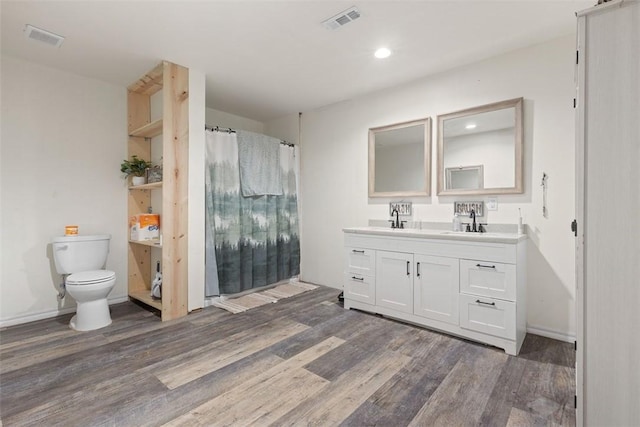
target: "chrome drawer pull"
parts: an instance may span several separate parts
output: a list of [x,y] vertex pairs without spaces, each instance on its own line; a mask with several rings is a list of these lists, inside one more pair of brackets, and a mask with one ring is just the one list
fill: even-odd
[[357,250],[353,249],[352,252],[355,253],[359,253],[363,254],[366,252],[363,250]]
[[491,306],[495,306],[495,302],[488,303],[486,302],[480,301],[482,300],[477,299],[476,302],[477,303]]
[[491,266],[487,265],[476,264],[476,267],[481,268],[487,268],[496,269],[496,266],[494,265]]
[[359,278],[355,276],[352,276],[352,279],[355,280],[364,281],[364,278]]

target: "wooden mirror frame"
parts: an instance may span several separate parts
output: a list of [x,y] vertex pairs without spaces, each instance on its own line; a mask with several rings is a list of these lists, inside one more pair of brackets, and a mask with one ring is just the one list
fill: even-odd
[[[432,134],[431,117],[379,127],[369,129],[368,138],[368,195],[370,198],[381,197],[419,197],[430,196],[431,192],[431,132]],[[420,125],[424,125],[424,191],[387,191],[383,192],[375,190],[375,134],[379,132],[405,128]]]
[[[438,184],[438,195],[487,195],[510,194],[518,194],[523,193],[523,165],[524,161],[523,150],[523,98],[516,98],[508,100],[476,107],[442,115],[437,115],[438,127],[437,131],[438,145],[438,174],[437,178]],[[443,133],[445,120],[453,119],[508,108],[515,108],[515,149],[514,164],[515,178],[513,187],[502,187],[467,190],[446,189],[444,161],[444,137]]]

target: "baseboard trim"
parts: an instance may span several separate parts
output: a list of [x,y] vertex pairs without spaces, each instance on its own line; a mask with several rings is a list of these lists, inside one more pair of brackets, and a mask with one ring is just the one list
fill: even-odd
[[562,341],[566,342],[573,343],[576,339],[575,335],[568,334],[566,333],[532,325],[527,325],[527,332],[533,334]]
[[[75,312],[75,306],[66,308],[45,311],[41,312],[18,316],[0,320],[0,328],[8,327],[31,322],[55,317]],[[111,305],[128,301],[128,296],[124,295],[110,298],[108,298],[108,303]]]

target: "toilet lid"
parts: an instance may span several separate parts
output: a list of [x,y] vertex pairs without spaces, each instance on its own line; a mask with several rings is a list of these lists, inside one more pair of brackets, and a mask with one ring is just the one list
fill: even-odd
[[82,285],[98,283],[107,281],[114,278],[116,274],[112,271],[106,270],[95,270],[91,271],[87,271],[75,273],[70,275],[67,279],[66,283],[74,285]]

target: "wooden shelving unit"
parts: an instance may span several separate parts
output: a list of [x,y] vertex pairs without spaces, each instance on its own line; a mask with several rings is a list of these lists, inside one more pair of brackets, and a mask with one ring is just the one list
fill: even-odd
[[157,239],[152,240],[134,241],[130,240],[129,243],[139,245],[161,248],[162,246],[159,239]]
[[[163,238],[163,245],[159,240],[141,241],[128,241],[128,297],[160,311],[163,321],[182,317],[188,313],[187,301],[188,297],[187,265],[188,153],[189,138],[188,127],[188,68],[164,61],[128,87],[128,158],[134,155],[146,160],[151,160],[151,138],[162,135],[163,170],[173,172],[163,177],[165,181],[129,187],[128,206],[128,216],[149,212],[152,191],[162,191],[162,206],[160,227]],[[154,269],[151,261],[151,251],[161,251],[163,280],[161,300],[152,299],[150,292]],[[151,97],[162,89],[162,118],[151,121]]]
[[158,119],[141,127],[130,132],[130,136],[135,137],[152,138],[161,135],[163,132],[163,119]]
[[158,189],[162,187],[162,182],[153,182],[155,183],[142,184],[144,185],[130,186],[129,189],[132,190],[145,190]]

